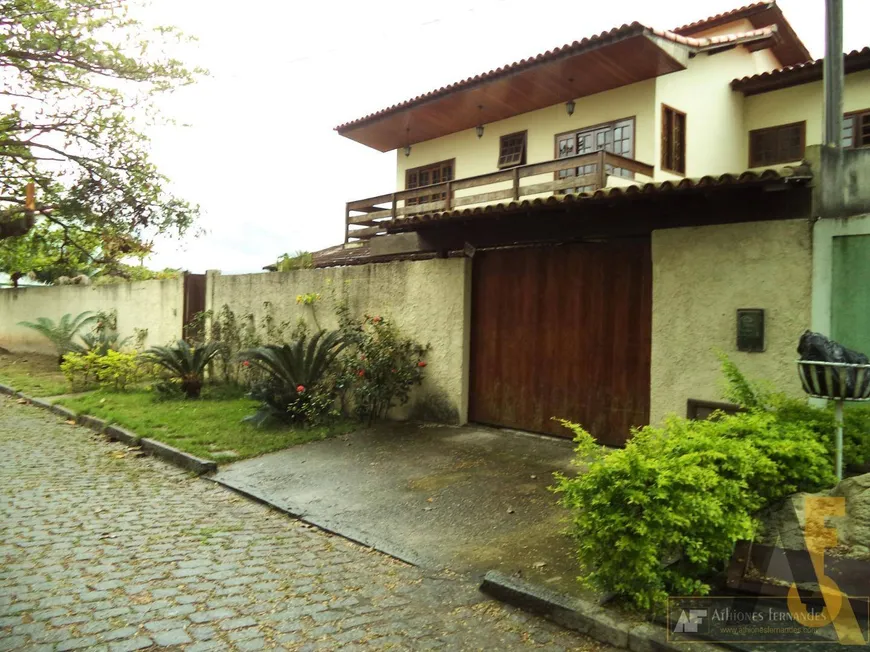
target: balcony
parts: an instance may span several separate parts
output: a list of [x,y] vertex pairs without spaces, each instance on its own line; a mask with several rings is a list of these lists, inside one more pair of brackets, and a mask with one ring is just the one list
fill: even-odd
[[653,166],[609,152],[601,151],[511,168],[469,178],[455,179],[440,183],[349,202],[346,205],[346,243],[353,241],[365,241],[388,232],[390,225],[410,216],[437,213],[482,206],[506,200],[515,202],[532,198],[545,198],[557,194],[591,192],[612,185],[633,185],[638,183],[637,176],[644,177],[640,182],[652,181],[654,171]]

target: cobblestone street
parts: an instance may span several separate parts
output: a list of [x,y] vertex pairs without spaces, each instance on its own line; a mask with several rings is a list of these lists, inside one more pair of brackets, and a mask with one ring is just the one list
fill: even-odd
[[600,650],[611,649],[485,598],[468,579],[426,573],[257,505],[209,482],[115,444],[38,409],[0,397],[0,649],[43,650],[101,649],[119,652],[165,646],[188,650],[237,649],[297,649]]

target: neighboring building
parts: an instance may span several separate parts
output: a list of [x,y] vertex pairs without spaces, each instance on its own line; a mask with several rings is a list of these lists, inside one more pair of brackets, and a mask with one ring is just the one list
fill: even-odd
[[[823,292],[813,273],[813,218],[817,216],[818,147],[822,140],[822,63],[812,59],[774,1],[762,2],[668,31],[633,23],[451,85],[337,127],[339,134],[381,151],[397,150],[396,191],[347,203],[345,247],[314,259],[319,266],[438,256],[471,258],[467,321],[465,388],[460,419],[558,433],[553,416],[576,419],[607,443],[623,442],[631,426],[659,420],[669,411],[685,412],[687,399],[718,399],[716,348],[724,349],[751,373],[767,377],[792,392],[798,389],[793,350],[801,332],[812,325],[827,332],[838,321],[816,303],[851,303],[853,288]],[[870,48],[846,55],[844,147],[857,150],[870,144]],[[757,352],[737,351],[737,309],[763,309],[765,340]],[[843,257],[859,260],[864,244],[844,248]]]

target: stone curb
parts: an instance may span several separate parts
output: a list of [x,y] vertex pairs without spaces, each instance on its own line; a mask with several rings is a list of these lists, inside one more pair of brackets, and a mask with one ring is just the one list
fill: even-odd
[[17,392],[13,388],[9,386],[3,385],[5,384],[0,384],[0,394],[13,395]]
[[176,465],[201,475],[207,473],[216,472],[217,466],[215,462],[202,459],[179,450],[173,447],[161,442],[147,438],[140,438],[140,444],[141,448],[155,456],[160,457]]
[[112,424],[108,424],[104,430],[104,434],[111,439],[119,442],[131,447],[139,447],[141,443],[141,437],[119,426]]
[[635,652],[720,652],[725,648],[702,642],[685,643],[672,643],[667,640],[665,628],[648,623],[628,622],[621,620],[619,614],[600,606],[595,602],[564,595],[534,584],[490,570],[486,575],[480,587],[481,591],[499,600],[544,617],[562,626],[618,648],[628,649]]
[[[150,439],[140,437],[134,433],[119,426],[108,424],[103,420],[89,415],[79,414],[58,404],[54,404],[27,396],[20,392],[16,393],[12,390],[10,394],[22,398],[37,407],[44,408],[65,419],[74,421],[79,425],[86,427],[113,440],[118,441],[132,447],[140,447],[147,452],[163,459],[175,465],[200,475],[214,472],[218,469],[216,463],[186,453],[166,444]],[[10,388],[0,385],[0,393],[7,393]]]

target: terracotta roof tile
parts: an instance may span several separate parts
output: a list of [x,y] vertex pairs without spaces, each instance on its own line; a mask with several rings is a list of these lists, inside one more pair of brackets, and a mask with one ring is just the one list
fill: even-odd
[[401,218],[386,226],[388,231],[396,231],[407,230],[415,225],[445,220],[458,219],[544,207],[599,200],[618,200],[647,195],[661,195],[713,188],[774,182],[805,181],[813,177],[808,165],[799,165],[767,169],[759,171],[748,171],[738,174],[727,174],[675,181],[668,181],[621,187],[608,187],[588,193],[567,194],[558,196],[519,201],[412,216]]
[[[740,90],[747,94],[753,94],[778,89],[822,79],[824,59],[816,60],[790,66],[786,66],[775,70],[733,80],[730,84],[734,90]],[[845,72],[850,73],[870,69],[870,45],[860,50],[854,50],[844,55],[844,64]]]
[[746,15],[757,11],[772,8],[777,3],[768,1],[754,3],[725,12],[675,28],[670,31],[677,33],[692,33],[705,30],[706,29],[728,21],[732,19],[737,20]]

